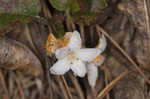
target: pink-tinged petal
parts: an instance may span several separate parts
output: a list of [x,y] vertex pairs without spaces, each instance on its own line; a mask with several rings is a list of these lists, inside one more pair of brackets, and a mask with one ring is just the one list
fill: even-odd
[[68,45],[71,49],[71,50],[80,49],[81,47],[82,42],[81,39],[80,34],[76,31],[75,30],[72,34],[72,36]]
[[68,62],[67,58],[65,58],[63,59],[59,60],[50,68],[50,72],[53,74],[58,75],[62,75],[65,74],[68,70],[69,72],[70,67],[69,60]]

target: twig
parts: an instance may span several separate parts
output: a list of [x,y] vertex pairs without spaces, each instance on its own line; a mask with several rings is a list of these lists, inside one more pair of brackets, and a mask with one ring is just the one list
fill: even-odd
[[69,16],[72,28],[74,31],[76,28],[76,27],[70,15]]
[[80,97],[80,99],[85,99],[83,93],[79,84],[76,78],[70,73],[71,74],[69,74],[72,81],[75,86],[76,89]]
[[42,8],[42,10],[44,14],[45,17],[50,18],[52,17],[51,13],[47,6],[45,1],[44,0],[40,0],[40,4]]
[[[105,85],[107,86],[109,82],[108,81],[108,72],[105,66],[104,68],[105,80]],[[108,92],[106,95],[106,99],[110,99],[110,96]]]
[[70,97],[70,99],[73,99],[73,97],[71,93],[68,85],[63,75],[61,77],[63,81],[67,91]]
[[83,44],[84,46],[85,42],[85,36],[84,27],[81,23],[80,27],[80,31]]
[[50,60],[49,62],[48,57],[44,56],[45,57],[46,69],[46,78],[48,81],[48,86],[47,91],[49,94],[51,99],[53,99],[53,92],[50,90],[52,90],[52,86],[51,82],[52,82],[50,78],[49,70]]
[[148,9],[146,0],[144,0],[144,5],[145,13],[146,21],[146,25],[147,33],[150,33],[150,26],[149,22],[150,22],[148,13]]
[[[149,37],[150,37],[150,24],[149,21],[150,23],[149,15],[148,10],[149,12],[148,7],[149,6],[150,6],[150,5],[147,5],[150,3],[150,2],[146,0],[144,0],[144,5],[145,13],[145,17],[146,21],[145,19],[146,27],[146,31]],[[150,46],[148,46],[148,51],[150,52]],[[150,44],[150,40],[148,40],[148,45]],[[149,59],[150,59],[150,58],[149,57]]]
[[9,84],[7,85],[9,85],[9,89],[7,90],[9,90],[9,94],[10,94],[14,93],[14,89],[13,88],[15,87],[14,80],[10,72],[9,74],[9,79],[8,80]]
[[24,90],[23,92],[22,83],[21,85],[20,79],[17,78],[15,74],[15,73],[12,72],[13,75],[15,80],[16,80],[17,86],[18,84],[18,89],[20,93],[20,97],[22,97],[19,99],[25,99]]
[[32,92],[31,95],[30,99],[35,99],[36,96],[38,92],[36,90]]
[[90,28],[90,36],[92,44],[94,43],[94,30],[92,25]]
[[130,57],[119,45],[115,40],[114,41],[110,35],[109,37],[109,34],[100,27],[97,25],[96,24],[96,28],[99,34],[101,32],[115,45],[121,52],[130,62],[135,68],[143,77],[145,80],[146,81],[150,84],[150,80],[147,78],[143,72],[138,66]]
[[[74,26],[73,25],[71,22],[71,18],[69,12],[69,10],[66,10],[66,22],[67,28],[69,31],[73,31],[72,30]],[[72,27],[72,26],[73,26],[73,27]]]
[[58,82],[62,91],[63,95],[64,95],[65,99],[69,99],[69,98],[66,91],[64,86],[59,76],[58,78]]
[[1,70],[0,71],[0,79],[1,83],[6,95],[6,99],[9,99],[9,96],[7,88],[5,83],[4,76]]
[[98,95],[96,99],[103,99],[104,96],[116,85],[118,81],[119,81],[126,76],[129,72],[130,71],[126,71],[122,73],[118,76],[118,77],[106,86]]
[[[52,18],[52,16],[50,10],[49,11],[48,6],[46,2],[44,1],[46,0],[40,0],[40,4],[42,8],[42,10],[44,14],[44,16],[48,18]],[[48,24],[48,28],[51,33],[52,31],[52,30],[50,26]]]

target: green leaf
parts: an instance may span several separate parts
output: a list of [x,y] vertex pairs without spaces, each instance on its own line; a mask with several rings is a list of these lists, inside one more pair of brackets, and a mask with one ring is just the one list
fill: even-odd
[[90,6],[91,6],[91,12],[94,12],[99,13],[102,9],[107,7],[108,5],[106,1],[107,0],[92,0],[92,2]]
[[99,2],[103,8],[107,7],[108,5],[106,1],[107,0],[99,0]]
[[32,16],[38,13],[39,13],[40,9],[39,0],[0,0],[0,14],[5,13],[10,13],[14,14],[15,13],[19,14],[28,15]]
[[64,11],[68,8],[67,7],[68,0],[50,0],[51,5],[56,9],[60,11]]
[[68,0],[68,9],[70,9],[72,13],[74,13],[80,10],[79,6],[76,0]]
[[[0,30],[5,29],[9,24],[13,23],[18,22],[18,21],[22,23],[26,23],[30,21],[28,20],[32,19],[28,16],[25,16],[17,14],[14,14],[4,13],[0,15]],[[10,27],[9,26],[9,28],[10,28]]]
[[3,29],[9,25],[10,23],[18,21],[24,23],[24,22],[28,22],[31,18],[28,17],[32,17],[38,15],[38,14],[41,10],[40,3],[39,5],[39,0],[0,0],[0,30]]
[[79,11],[80,9],[77,1],[75,0],[50,0],[51,5],[57,10],[60,11],[64,11],[69,10],[73,13]]

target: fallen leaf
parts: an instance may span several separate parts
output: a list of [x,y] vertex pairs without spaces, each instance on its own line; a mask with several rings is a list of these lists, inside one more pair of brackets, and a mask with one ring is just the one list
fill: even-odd
[[17,41],[7,38],[0,38],[0,46],[1,44],[0,49],[0,67],[8,70],[21,70],[26,76],[26,74],[29,75],[38,76],[42,74],[42,68],[41,64],[39,60],[32,52],[28,47]]
[[58,48],[66,46],[69,42],[70,37],[72,33],[73,32],[67,32],[63,37],[57,38],[51,33],[49,34],[45,45],[45,48],[49,56],[50,54],[50,56],[55,53]]

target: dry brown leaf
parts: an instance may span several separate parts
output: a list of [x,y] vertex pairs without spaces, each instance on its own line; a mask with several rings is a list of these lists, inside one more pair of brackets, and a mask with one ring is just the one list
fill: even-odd
[[60,38],[56,38],[52,33],[49,34],[45,45],[46,50],[49,56],[50,54],[50,56],[55,53],[55,51],[59,48],[67,45],[69,41],[70,37],[72,34],[72,32],[67,32],[64,36]]
[[0,67],[3,68],[10,70],[20,70],[24,72],[24,74],[29,74],[34,76],[38,76],[43,73],[42,72],[41,64],[39,60],[31,51],[28,47],[17,41],[9,39],[10,38],[1,38],[0,41]]

